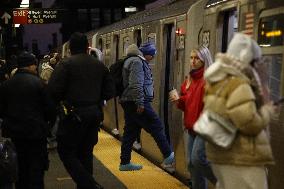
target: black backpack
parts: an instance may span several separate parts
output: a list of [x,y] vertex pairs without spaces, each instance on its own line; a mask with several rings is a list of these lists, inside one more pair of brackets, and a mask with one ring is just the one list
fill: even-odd
[[124,90],[123,82],[122,71],[124,63],[126,60],[127,59],[135,56],[129,56],[123,59],[120,59],[116,62],[110,66],[109,70],[114,82],[115,88],[115,97],[120,97],[122,94]]

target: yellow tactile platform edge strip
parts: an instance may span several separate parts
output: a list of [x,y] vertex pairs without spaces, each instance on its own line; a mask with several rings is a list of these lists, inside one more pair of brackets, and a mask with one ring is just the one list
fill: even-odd
[[188,188],[184,184],[161,169],[150,162],[142,156],[132,150],[132,162],[139,163],[143,165],[143,169],[139,171],[128,171],[122,172],[118,169],[120,161],[120,142],[104,131],[100,131],[99,134],[99,140],[98,144],[94,147],[94,154],[98,160],[102,162],[106,168],[110,170],[128,189],[184,189]]

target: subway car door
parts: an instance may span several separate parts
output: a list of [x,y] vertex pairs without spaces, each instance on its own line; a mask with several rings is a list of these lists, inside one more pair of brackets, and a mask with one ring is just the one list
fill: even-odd
[[175,24],[171,23],[170,24],[166,24],[164,25],[163,34],[163,44],[164,44],[163,48],[164,55],[163,53],[164,76],[161,76],[164,80],[162,91],[163,95],[161,105],[163,105],[161,114],[165,125],[165,130],[168,141],[171,142],[170,137],[170,129],[169,127],[170,123],[169,116],[171,111],[169,108],[169,99],[168,94],[171,89],[173,86],[174,76],[173,71],[174,73],[174,68],[173,61],[174,63],[175,38],[175,34],[174,25]]
[[[115,135],[117,135],[121,133],[120,131],[123,129],[124,122],[123,118],[123,114],[122,109],[118,106],[120,106],[118,102],[118,97],[117,97],[115,98],[114,99],[115,120],[115,128],[113,128],[112,133]],[[113,38],[113,63],[117,61],[119,58],[119,37],[118,35],[114,35]]]
[[226,52],[228,45],[232,38],[234,34],[234,33],[238,31],[238,23],[237,10],[234,6],[233,8],[225,10],[219,13],[218,20],[217,29],[216,27],[217,37],[217,49],[216,47],[217,52]]

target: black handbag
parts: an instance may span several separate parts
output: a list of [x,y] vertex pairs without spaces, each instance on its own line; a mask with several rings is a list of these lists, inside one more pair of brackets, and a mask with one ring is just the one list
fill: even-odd
[[11,183],[16,181],[18,177],[18,171],[17,156],[14,144],[9,140],[7,139],[2,140],[4,141],[0,141],[0,185],[2,184]]

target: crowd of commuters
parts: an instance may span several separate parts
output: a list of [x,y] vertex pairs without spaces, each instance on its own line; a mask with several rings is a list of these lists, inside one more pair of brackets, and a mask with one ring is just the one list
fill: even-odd
[[[78,189],[100,189],[104,188],[93,179],[93,147],[98,143],[98,132],[103,119],[103,106],[106,101],[114,97],[115,93],[114,82],[107,67],[102,63],[104,54],[98,49],[89,47],[86,35],[80,33],[73,33],[70,38],[70,48],[71,56],[61,60],[58,52],[47,55],[39,64],[33,54],[24,51],[18,55],[15,66],[8,68],[6,62],[1,60],[0,65],[0,117],[3,121],[1,126],[2,136],[11,138],[15,146],[18,157],[18,179],[15,184],[16,189],[44,189],[44,174],[49,165],[47,145],[56,137],[58,154],[66,169],[76,184]],[[273,157],[266,131],[270,118],[276,110],[265,93],[257,72],[255,68],[261,58],[261,49],[254,40],[243,34],[237,33],[230,42],[227,52],[217,54],[214,63],[210,52],[207,47],[202,46],[191,51],[189,63],[189,72],[180,89],[180,93],[170,92],[169,96],[170,101],[176,104],[177,108],[184,112],[184,126],[188,134],[188,169],[191,176],[190,189],[207,189],[207,179],[218,189],[233,189],[238,188],[267,189],[266,165],[273,163]],[[152,73],[149,63],[153,60],[157,52],[155,44],[147,42],[138,47],[134,44],[129,45],[126,50],[126,57],[122,70],[123,86],[124,90],[119,100],[124,112],[125,125],[122,139],[119,171],[133,171],[142,169],[142,165],[131,162],[131,155],[132,147],[142,129],[151,134],[164,158],[161,166],[170,171],[174,169],[175,157],[174,151],[166,137],[164,125],[150,104],[154,98],[154,91]],[[238,130],[238,134],[231,148],[223,149],[207,142],[192,130],[194,125],[204,110],[210,110],[231,121]],[[11,189],[13,183],[0,183],[0,188]],[[221,91],[217,96],[216,91],[222,87]]]

